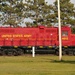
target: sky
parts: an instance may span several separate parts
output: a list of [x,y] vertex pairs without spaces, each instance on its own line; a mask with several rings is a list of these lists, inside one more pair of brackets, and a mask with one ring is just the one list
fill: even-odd
[[[44,0],[49,3],[47,4],[54,4],[52,3],[56,0]],[[71,0],[71,1],[75,6],[75,0]]]

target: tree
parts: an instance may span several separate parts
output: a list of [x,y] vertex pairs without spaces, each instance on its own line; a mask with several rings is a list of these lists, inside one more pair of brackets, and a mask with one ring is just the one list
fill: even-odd
[[[60,0],[60,4],[61,16],[61,21],[62,25],[70,24],[71,25],[75,25],[75,19],[74,15],[75,11],[74,4],[71,3],[70,0]],[[57,11],[58,13],[57,8],[58,10],[57,4],[57,0],[54,2],[54,15],[56,15],[55,18],[56,21],[55,22],[57,23],[58,18],[58,14]]]
[[[24,0],[0,0],[1,1],[0,4],[0,9],[2,14],[1,21],[4,25],[5,24],[16,27],[17,25],[21,23],[21,20],[22,22],[24,18],[30,18],[35,21],[31,24],[30,22],[31,25],[36,26],[38,25],[36,24],[50,25],[52,25],[53,22],[51,18],[55,18],[54,17],[52,13],[53,7],[52,5],[47,5],[47,1],[46,3],[45,0],[25,0],[24,4],[23,1]],[[30,23],[25,23],[28,24]]]
[[23,10],[24,12],[24,6],[25,6],[22,1],[23,0],[0,0],[0,9],[2,14],[1,15],[1,21],[3,25],[5,24],[16,27],[17,25],[18,27],[18,25],[23,19],[24,17],[25,19],[24,15]]
[[28,17],[34,20],[35,21],[31,24],[34,26],[39,25],[37,24],[48,25],[52,25],[52,23],[53,23],[51,18],[53,17],[51,17],[52,15],[53,6],[51,5],[47,5],[47,1],[46,3],[45,0],[25,0],[26,2],[24,3],[27,3],[27,10],[25,12],[27,19]]

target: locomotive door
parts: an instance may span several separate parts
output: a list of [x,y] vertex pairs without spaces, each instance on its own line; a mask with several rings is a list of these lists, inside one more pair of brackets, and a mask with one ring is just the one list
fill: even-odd
[[57,38],[56,33],[50,33],[50,44],[51,46],[55,46],[56,44],[56,42]]
[[69,30],[62,30],[62,46],[69,46],[70,41],[69,43],[70,34],[69,36]]
[[48,42],[46,39],[46,42],[48,45],[49,46],[55,46],[56,45],[57,37],[57,28],[52,28],[54,27],[51,28],[47,28],[46,31],[46,38],[47,40],[48,38]]

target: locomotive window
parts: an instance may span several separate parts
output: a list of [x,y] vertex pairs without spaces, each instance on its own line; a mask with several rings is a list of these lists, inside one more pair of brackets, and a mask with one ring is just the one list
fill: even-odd
[[62,36],[68,36],[68,31],[62,31]]

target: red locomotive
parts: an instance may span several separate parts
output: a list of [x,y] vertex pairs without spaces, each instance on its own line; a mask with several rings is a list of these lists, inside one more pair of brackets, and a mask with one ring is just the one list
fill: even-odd
[[[36,52],[38,51],[42,52],[41,51],[52,53],[50,52],[57,54],[58,54],[59,50],[58,48],[59,44],[59,40],[58,36],[59,38],[58,31],[58,27],[51,27],[39,26],[37,27],[28,27],[20,28],[22,27],[15,28],[9,27],[5,28],[7,27],[0,27],[0,55],[20,55],[26,52],[32,51],[31,50],[32,46],[35,46]],[[75,35],[71,33],[71,28],[66,26],[65,26],[61,28],[62,32],[62,46],[63,50],[62,53],[64,54],[68,54],[75,55]]]

